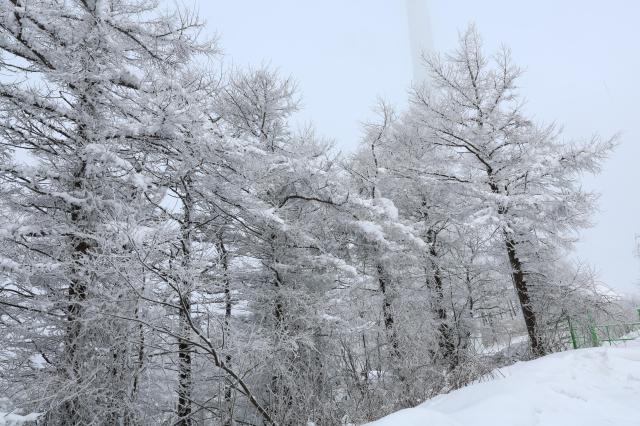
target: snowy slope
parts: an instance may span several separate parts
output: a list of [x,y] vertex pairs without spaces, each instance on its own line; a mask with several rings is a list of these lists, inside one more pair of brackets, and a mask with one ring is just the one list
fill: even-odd
[[640,339],[621,346],[583,349],[554,354],[532,361],[519,363],[499,370],[496,379],[472,385],[448,394],[439,396],[411,409],[402,410],[367,425],[372,426],[594,426],[640,426]]

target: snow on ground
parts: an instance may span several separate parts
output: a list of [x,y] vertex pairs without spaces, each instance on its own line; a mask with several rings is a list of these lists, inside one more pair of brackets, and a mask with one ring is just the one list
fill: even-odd
[[472,342],[474,351],[478,354],[486,354],[484,355],[495,354],[507,350],[516,349],[524,345],[528,345],[528,336],[524,335],[516,336],[509,336],[507,341],[498,342],[488,346],[484,346],[480,337],[473,340]]
[[8,413],[0,412],[0,426],[17,426],[29,423],[33,424],[37,420],[40,415],[36,413],[29,414],[24,416],[13,413]]
[[436,397],[414,408],[399,411],[368,425],[373,426],[593,426],[640,426],[640,339],[616,346],[573,350],[547,356],[531,361],[519,363],[496,371],[496,378],[469,386],[450,393]]

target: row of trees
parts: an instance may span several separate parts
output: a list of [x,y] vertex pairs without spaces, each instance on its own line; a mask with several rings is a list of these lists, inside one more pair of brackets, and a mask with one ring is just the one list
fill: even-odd
[[525,116],[515,86],[520,73],[505,50],[488,60],[473,27],[461,36],[459,50],[429,59],[430,86],[413,90],[408,110],[399,114],[381,102],[379,121],[366,125],[360,150],[348,157],[339,155],[311,129],[294,130],[289,121],[299,107],[294,83],[267,69],[215,70],[216,44],[198,37],[201,26],[191,11],[162,12],[149,0],[1,0],[0,17],[0,239],[0,381],[2,392],[17,409],[42,413],[44,424],[216,424],[343,424],[367,421],[467,383],[504,361],[505,352],[494,349],[511,338],[528,337],[518,356],[538,356],[561,347],[564,320],[589,308],[595,312],[614,308],[598,292],[592,274],[566,260],[577,230],[586,225],[596,199],[579,187],[580,172],[596,172],[613,142],[596,138],[580,146],[563,142],[555,126],[541,127]]

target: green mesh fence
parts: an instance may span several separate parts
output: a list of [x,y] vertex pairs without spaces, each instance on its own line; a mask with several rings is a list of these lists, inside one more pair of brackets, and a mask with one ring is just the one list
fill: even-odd
[[[597,324],[589,317],[586,323],[569,318],[567,322],[568,328],[568,338],[569,342],[574,349],[607,345],[612,346],[640,338],[640,321],[636,322],[603,324]],[[638,309],[638,314],[640,319],[640,309]]]

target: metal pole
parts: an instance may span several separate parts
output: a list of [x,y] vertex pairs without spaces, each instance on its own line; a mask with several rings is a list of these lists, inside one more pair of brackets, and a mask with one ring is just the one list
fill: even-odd
[[406,0],[406,8],[408,23],[410,50],[413,68],[413,80],[415,84],[420,85],[428,83],[429,76],[424,64],[423,57],[433,53],[433,43],[429,13],[429,0]]

